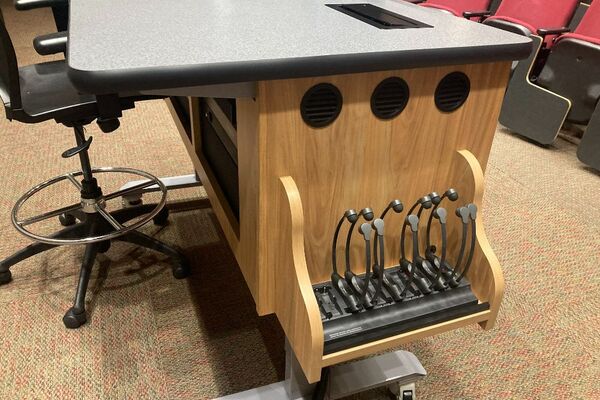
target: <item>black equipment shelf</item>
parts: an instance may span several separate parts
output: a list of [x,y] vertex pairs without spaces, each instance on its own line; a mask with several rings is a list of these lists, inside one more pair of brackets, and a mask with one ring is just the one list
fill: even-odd
[[[313,290],[320,308],[324,332],[324,354],[330,354],[341,350],[428,326],[440,323],[489,309],[489,303],[481,303],[473,293],[469,282],[464,278],[458,287],[433,292],[427,295],[415,295],[409,291],[403,301],[394,302],[384,286],[382,290],[382,294],[373,308],[369,309],[363,309],[356,313],[351,313],[344,309],[344,303],[339,292],[333,288],[331,282],[327,282],[313,285]],[[386,268],[386,272],[396,275],[400,270],[400,266]],[[374,278],[371,282],[376,283]]]

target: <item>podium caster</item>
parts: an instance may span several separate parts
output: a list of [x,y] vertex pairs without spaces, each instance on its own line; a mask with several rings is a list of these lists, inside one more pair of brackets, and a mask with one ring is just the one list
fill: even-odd
[[122,197],[122,206],[126,208],[139,206],[143,205],[143,200],[141,196],[142,195],[136,195],[132,196]]
[[161,210],[153,219],[154,224],[160,226],[164,226],[168,224],[169,210],[165,207],[164,206]]
[[416,388],[414,383],[405,385],[396,384],[388,387],[391,398],[395,400],[416,400]]
[[65,213],[61,214],[60,214],[58,218],[61,225],[65,227],[71,226],[75,224],[77,222],[76,218],[72,215]]
[[398,399],[405,400],[413,400],[415,399],[414,394],[412,391],[408,391],[404,393],[403,393],[401,398]]
[[2,285],[10,283],[12,280],[12,275],[10,270],[8,270],[0,273],[0,285]]
[[63,317],[63,322],[66,328],[71,329],[76,329],[78,328],[87,322],[87,318],[85,310],[79,313],[76,313],[75,309],[72,306]]
[[108,241],[101,242],[98,249],[98,253],[107,253],[111,246],[111,244],[110,240],[106,240]]
[[179,279],[183,279],[189,276],[190,272],[190,269],[188,264],[185,260],[177,263],[172,269],[172,274],[174,278]]

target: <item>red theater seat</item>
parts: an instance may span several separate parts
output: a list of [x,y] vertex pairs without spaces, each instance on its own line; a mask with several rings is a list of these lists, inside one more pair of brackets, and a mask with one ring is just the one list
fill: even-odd
[[565,34],[559,37],[556,42],[566,39],[576,39],[600,45],[600,0],[592,3],[574,32]]
[[[569,22],[574,14],[580,0],[503,0],[500,5],[494,16],[488,18],[485,23],[490,25],[515,31],[519,33],[538,34],[538,29],[555,29],[568,26]],[[545,39],[545,43],[548,48],[552,45],[555,35],[547,35]],[[525,28],[526,31],[516,29],[510,25],[516,25]]]

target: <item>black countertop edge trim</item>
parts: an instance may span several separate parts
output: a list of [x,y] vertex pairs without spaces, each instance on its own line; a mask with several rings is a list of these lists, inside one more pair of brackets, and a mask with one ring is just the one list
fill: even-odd
[[202,66],[183,66],[97,71],[85,71],[76,69],[69,66],[68,75],[76,88],[85,93],[102,94],[187,87],[209,85],[333,75],[449,65],[459,65],[524,59],[530,55],[532,42],[507,45],[466,47],[444,50],[417,50],[314,57],[274,60],[263,60],[233,63],[215,63]]

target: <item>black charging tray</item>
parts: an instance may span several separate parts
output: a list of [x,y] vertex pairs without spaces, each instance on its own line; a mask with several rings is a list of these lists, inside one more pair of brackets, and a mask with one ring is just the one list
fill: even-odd
[[[318,300],[322,304],[324,300],[323,289],[329,288],[335,295],[335,302],[329,301],[329,309],[333,311],[330,315],[326,315],[320,306],[324,332],[324,355],[406,332],[484,311],[489,309],[489,303],[480,303],[471,290],[470,283],[464,278],[458,287],[440,291],[435,291],[428,295],[416,295],[409,294],[402,302],[387,301],[383,299],[390,297],[384,287],[382,290],[383,296],[373,308],[351,313],[346,311],[340,293],[333,289],[330,282],[313,285],[313,289]],[[401,267],[397,266],[392,268],[386,268],[387,273],[397,274]],[[331,296],[326,298],[331,301]]]

